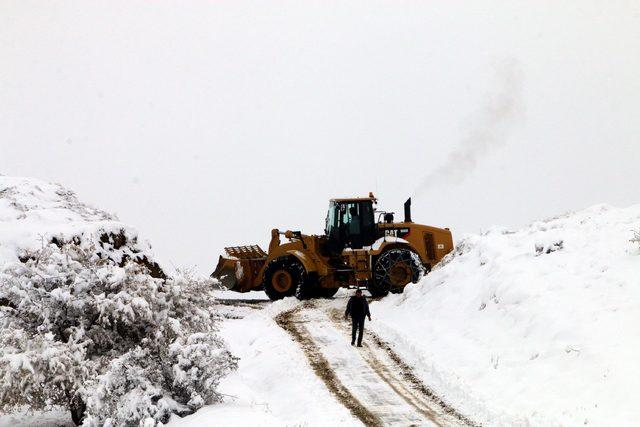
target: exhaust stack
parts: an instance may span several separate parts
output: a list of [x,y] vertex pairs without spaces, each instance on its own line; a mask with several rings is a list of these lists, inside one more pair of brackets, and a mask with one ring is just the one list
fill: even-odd
[[408,198],[406,202],[404,204],[404,222],[412,222],[411,215],[411,198]]

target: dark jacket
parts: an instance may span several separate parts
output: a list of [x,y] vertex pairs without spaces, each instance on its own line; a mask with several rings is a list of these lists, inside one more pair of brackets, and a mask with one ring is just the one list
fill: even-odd
[[366,316],[370,316],[369,306],[364,296],[360,297],[352,296],[349,300],[345,312],[345,316],[351,315],[352,318],[358,319],[362,319]]

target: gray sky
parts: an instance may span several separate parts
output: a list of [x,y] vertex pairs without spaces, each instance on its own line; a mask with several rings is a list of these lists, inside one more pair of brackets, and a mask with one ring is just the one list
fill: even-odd
[[137,227],[152,243],[161,260],[210,272],[223,245],[267,243],[271,227],[321,233],[329,197],[378,194],[382,207],[401,213],[403,200],[414,193],[413,220],[452,229],[455,236],[497,225],[513,226],[602,202],[624,207],[640,202],[640,3],[633,1],[502,1],[241,1],[0,1],[0,174],[34,176],[74,188],[82,199],[119,215],[120,219]]

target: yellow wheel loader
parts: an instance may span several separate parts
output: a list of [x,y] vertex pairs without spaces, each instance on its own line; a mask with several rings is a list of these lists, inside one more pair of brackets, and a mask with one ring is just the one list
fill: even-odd
[[413,223],[411,217],[411,198],[406,201],[404,207],[404,222],[394,222],[394,213],[375,210],[376,198],[369,192],[369,197],[336,199],[330,200],[324,235],[306,235],[298,231],[281,232],[277,229],[272,230],[268,253],[257,245],[230,247],[225,248],[226,256],[220,256],[218,265],[211,276],[218,279],[225,288],[240,292],[264,289],[270,299],[275,300],[294,295],[300,299],[319,297],[330,298],[342,287],[360,287],[368,289],[372,296],[378,297],[401,292],[408,283],[417,281],[447,254],[453,250],[452,235],[448,228],[439,228]]

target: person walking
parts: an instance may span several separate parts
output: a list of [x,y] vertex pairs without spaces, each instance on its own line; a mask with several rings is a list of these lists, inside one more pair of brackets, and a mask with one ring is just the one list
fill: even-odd
[[362,348],[362,342],[364,330],[365,317],[368,317],[369,321],[371,321],[371,317],[369,309],[368,303],[363,295],[362,290],[358,289],[355,294],[349,300],[345,312],[345,319],[347,319],[350,314],[352,321],[352,337],[351,346],[355,345],[356,339],[356,334],[358,335],[357,346]]

